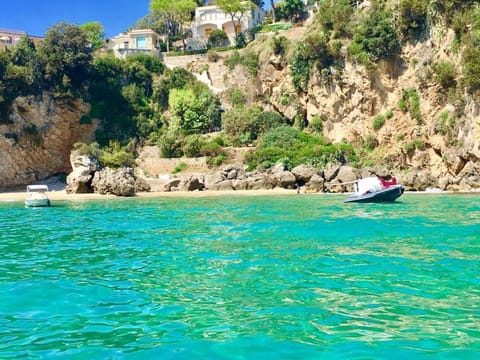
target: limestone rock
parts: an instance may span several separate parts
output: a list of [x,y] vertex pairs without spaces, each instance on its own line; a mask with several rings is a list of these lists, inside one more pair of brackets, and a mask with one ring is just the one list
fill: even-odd
[[77,155],[73,152],[70,156],[70,161],[73,171],[67,176],[67,180],[66,193],[89,193],[93,192],[91,184],[94,174],[100,167],[98,161],[94,158],[87,155]]
[[305,192],[307,193],[316,192],[320,192],[324,191],[324,178],[318,174],[314,174],[305,186]]
[[291,170],[292,173],[295,177],[297,182],[301,184],[305,184],[308,183],[313,176],[319,172],[312,166],[306,165],[300,165],[298,166],[297,166]]
[[191,175],[186,177],[181,181],[179,185],[179,189],[182,191],[189,191],[204,190],[205,188],[205,183],[204,176],[202,175]]
[[135,180],[134,173],[132,168],[122,168],[116,169],[106,168],[96,172],[92,181],[92,186],[95,192],[101,194],[111,194],[119,196],[131,196],[135,195]]

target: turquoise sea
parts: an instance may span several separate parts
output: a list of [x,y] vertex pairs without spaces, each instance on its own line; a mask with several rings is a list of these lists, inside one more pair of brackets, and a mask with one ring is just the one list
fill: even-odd
[[94,201],[56,201],[51,208],[27,209],[19,202],[0,203],[0,359],[277,359],[480,359],[480,195],[434,195],[406,194],[393,204],[343,204],[343,195],[301,195],[286,196],[242,196],[186,198],[121,199]]

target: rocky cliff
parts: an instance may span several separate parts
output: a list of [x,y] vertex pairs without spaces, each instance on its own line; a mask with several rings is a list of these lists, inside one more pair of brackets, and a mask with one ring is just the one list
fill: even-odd
[[59,173],[68,174],[71,170],[69,158],[73,143],[79,142],[93,142],[96,124],[82,124],[81,117],[90,111],[90,105],[80,100],[56,100],[46,92],[40,97],[22,97],[15,100],[8,121],[4,119],[0,125],[0,189],[23,186]]
[[[249,100],[260,104],[266,109],[280,112],[293,122],[299,117],[307,123],[317,116],[323,121],[323,135],[329,140],[336,143],[345,141],[365,150],[361,155],[363,160],[370,165],[378,165],[402,172],[414,185],[416,176],[429,177],[428,184],[446,190],[467,190],[480,187],[480,105],[478,95],[463,93],[449,94],[434,80],[432,65],[444,61],[461,65],[461,51],[455,53],[451,50],[454,34],[452,30],[432,28],[426,40],[405,44],[402,53],[395,59],[378,63],[375,69],[369,69],[348,59],[346,54],[343,70],[329,69],[328,73],[312,71],[307,91],[299,93],[295,91],[286,57],[274,56],[271,49],[271,37],[284,36],[292,42],[302,39],[309,27],[305,27],[282,33],[266,35],[250,45],[248,50],[259,54],[258,76],[252,78],[244,68],[242,73],[237,65],[234,78],[229,76],[223,61],[207,62],[212,86],[219,88],[240,88],[246,93]],[[419,114],[414,116],[399,105],[409,92],[418,95]],[[385,123],[377,128],[374,123],[375,116],[383,117]],[[200,62],[190,64],[191,69],[202,68]],[[241,78],[250,78],[247,83],[237,80]],[[228,74],[219,78],[220,73]]]

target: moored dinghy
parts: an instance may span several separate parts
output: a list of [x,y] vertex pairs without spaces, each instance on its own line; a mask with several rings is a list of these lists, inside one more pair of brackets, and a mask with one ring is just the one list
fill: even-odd
[[393,202],[404,193],[404,186],[396,183],[396,179],[393,177],[388,180],[382,177],[377,176],[373,177],[369,177],[357,180],[353,182],[354,188],[354,194],[349,197],[344,201],[345,203],[356,202],[370,203],[385,202]]
[[27,196],[25,200],[25,206],[30,207],[46,207],[50,206],[50,200],[47,195],[48,191],[48,185],[27,185]]

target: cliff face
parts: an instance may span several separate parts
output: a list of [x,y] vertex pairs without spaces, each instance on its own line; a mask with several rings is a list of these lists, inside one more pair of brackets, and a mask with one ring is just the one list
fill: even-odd
[[[432,65],[445,61],[455,64],[459,75],[456,80],[460,80],[461,51],[455,53],[451,52],[454,31],[433,28],[427,40],[404,45],[402,54],[394,60],[380,62],[374,70],[368,70],[363,66],[349,61],[347,56],[342,72],[331,69],[327,72],[312,71],[307,91],[299,94],[294,89],[286,57],[272,56],[271,39],[274,35],[267,35],[249,47],[259,54],[259,69],[257,78],[250,78],[249,87],[238,81],[234,84],[229,83],[226,75],[223,80],[211,78],[213,85],[219,88],[239,87],[247,94],[247,98],[262,104],[265,109],[278,111],[291,120],[299,116],[308,122],[318,115],[323,121],[323,135],[332,142],[346,141],[360,148],[366,148],[365,143],[373,143],[373,149],[365,150],[361,156],[368,159],[369,163],[391,168],[398,172],[427,175],[431,180],[432,185],[451,190],[466,190],[480,186],[480,105],[478,96],[464,93],[452,96],[435,81]],[[414,116],[411,111],[404,111],[399,104],[407,91],[413,91],[418,97],[420,116]],[[309,27],[279,34],[286,37],[292,42],[301,39]],[[221,62],[208,64],[210,74],[219,73],[222,67]],[[379,128],[374,126],[374,118],[379,115],[384,117],[384,124]],[[241,74],[237,71],[236,80]]]
[[0,124],[0,189],[10,188],[29,184],[35,181],[44,179],[58,173],[68,173],[72,170],[70,166],[69,158],[72,145],[77,142],[93,142],[96,124],[81,124],[80,120],[82,116],[88,113],[90,109],[90,105],[80,100],[54,100],[45,92],[41,98],[27,97],[16,98],[9,119],[12,124]]

